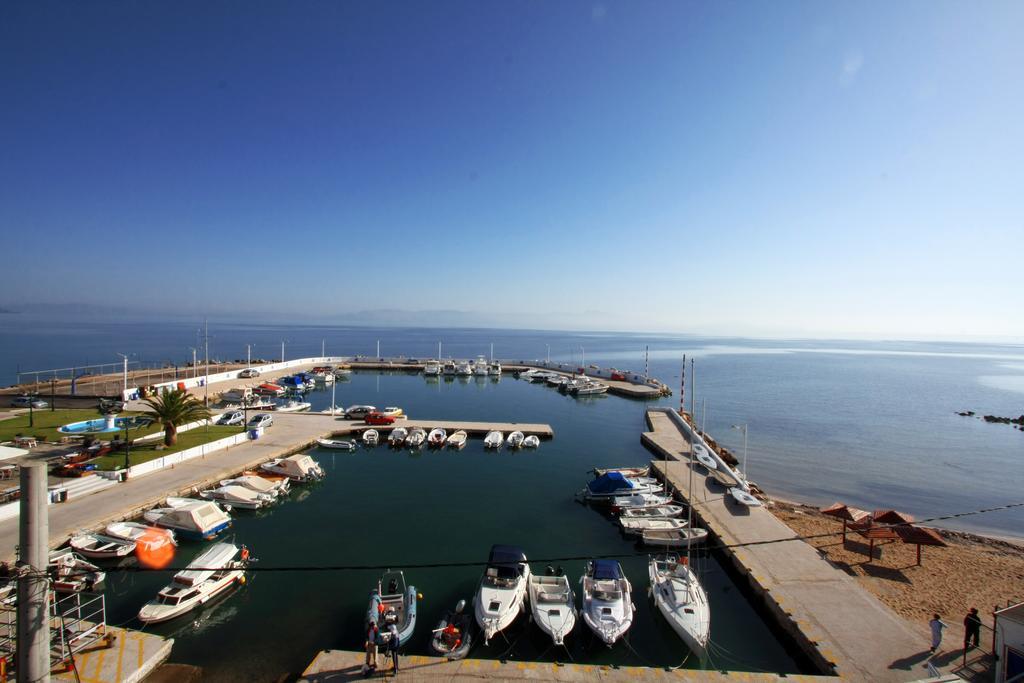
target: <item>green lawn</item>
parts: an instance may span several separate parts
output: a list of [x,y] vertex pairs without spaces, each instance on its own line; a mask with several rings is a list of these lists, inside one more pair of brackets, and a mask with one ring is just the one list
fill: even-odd
[[[242,426],[229,426],[211,425],[208,430],[204,427],[197,427],[185,432],[179,432],[175,446],[158,450],[156,446],[164,444],[162,439],[153,439],[140,444],[132,445],[130,455],[130,465],[136,465],[157,458],[243,432]],[[95,464],[100,470],[115,470],[124,466],[125,455],[123,450],[92,460],[90,464]]]
[[73,422],[103,417],[96,409],[58,409],[52,412],[48,409],[39,409],[33,411],[34,426],[29,427],[29,416],[27,412],[14,418],[0,420],[0,441],[11,441],[19,434],[27,436],[45,437],[47,441],[59,441],[61,435],[57,431],[57,427]]

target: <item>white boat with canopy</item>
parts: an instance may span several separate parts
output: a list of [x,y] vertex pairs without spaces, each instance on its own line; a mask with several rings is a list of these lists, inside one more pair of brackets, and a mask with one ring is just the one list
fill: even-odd
[[540,438],[536,435],[529,435],[524,438],[522,445],[525,448],[538,448],[540,444]]
[[397,427],[393,429],[388,438],[389,444],[395,447],[401,446],[405,441],[408,434],[408,429],[404,427]]
[[202,491],[199,495],[203,499],[215,501],[231,508],[248,509],[259,509],[270,505],[275,502],[276,497],[268,493],[260,493],[246,487],[237,485],[225,485],[217,488]]
[[186,569],[175,574],[171,583],[159,592],[155,599],[143,606],[138,615],[139,620],[147,624],[168,621],[206,603],[236,585],[244,584],[244,570],[249,558],[248,550],[243,546],[240,559],[235,559],[241,550],[232,543],[219,543],[214,545],[191,562]]
[[474,602],[474,612],[477,623],[483,631],[485,643],[496,634],[511,624],[521,612],[525,611],[527,584],[531,573],[525,553],[518,547],[503,545],[494,545],[491,549],[487,565],[478,587]]
[[263,494],[267,494],[276,498],[286,495],[290,487],[289,479],[284,478],[274,481],[266,478],[253,475],[241,475],[241,476],[220,481],[221,486],[239,486],[247,488],[255,492]]
[[581,579],[583,600],[581,611],[586,624],[606,645],[611,646],[626,633],[632,624],[634,609],[631,599],[631,585],[623,573],[620,564],[613,560],[597,559],[588,563],[586,572]]
[[511,449],[517,449],[521,447],[525,438],[524,432],[518,431],[512,431],[509,435],[506,442],[506,446]]
[[484,440],[484,444],[486,448],[496,449],[501,447],[504,440],[502,432],[494,430],[487,433]]
[[307,454],[298,454],[282,458],[276,458],[260,466],[263,471],[276,475],[284,476],[296,483],[307,483],[323,479],[325,475],[320,465]]

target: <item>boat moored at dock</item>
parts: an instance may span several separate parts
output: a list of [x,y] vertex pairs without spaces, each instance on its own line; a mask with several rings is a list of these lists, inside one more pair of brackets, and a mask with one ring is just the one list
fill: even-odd
[[260,466],[262,470],[268,473],[283,476],[296,483],[307,483],[323,479],[325,475],[323,470],[313,458],[305,454],[297,454],[283,458],[276,458]]
[[620,564],[613,560],[596,559],[588,563],[585,574],[581,577],[582,593],[582,601],[581,612],[587,625],[606,645],[611,646],[628,631],[632,624],[634,613],[630,583],[623,573]]
[[524,551],[518,547],[505,545],[494,545],[491,549],[484,574],[481,579],[474,601],[474,612],[477,623],[483,631],[485,643],[512,623],[521,612],[525,611],[525,603],[530,570]]
[[500,448],[504,440],[503,435],[501,431],[494,430],[487,433],[484,440],[485,448],[494,449]]
[[403,572],[387,570],[379,580],[376,587],[371,591],[365,623],[376,622],[383,634],[391,625],[395,626],[401,644],[407,643],[414,631],[417,617],[417,593],[414,586],[406,584]]
[[129,556],[134,553],[137,542],[86,531],[70,538],[69,545],[73,551],[84,557],[91,559],[119,559]]
[[660,493],[664,487],[653,479],[631,479],[618,472],[610,472],[597,477],[587,484],[578,494],[586,500],[610,502],[615,498],[636,494]]
[[672,554],[651,557],[649,561],[649,575],[653,598],[659,611],[692,652],[703,659],[707,651],[710,629],[710,608],[707,595],[697,575],[690,566],[687,558],[681,558]]
[[566,636],[572,631],[576,622],[575,596],[569,578],[564,575],[545,575],[531,574],[528,585],[529,600],[534,621],[541,630],[551,637],[554,645],[562,645]]
[[[184,614],[212,600],[235,586],[245,584],[244,570],[249,560],[249,550],[243,546],[241,550],[232,543],[217,543],[193,560],[186,569],[175,574],[170,584],[161,590],[155,598],[144,605],[138,613],[139,620],[147,624],[164,622]],[[239,559],[234,558],[241,553]]]
[[459,600],[454,609],[447,612],[434,630],[431,645],[432,650],[450,661],[462,659],[467,655],[472,646],[473,617],[465,609],[465,600]]
[[144,517],[147,522],[159,527],[173,530],[176,534],[185,538],[200,540],[210,540],[231,526],[231,517],[214,502],[182,498],[167,498],[168,507],[154,509],[144,513]]

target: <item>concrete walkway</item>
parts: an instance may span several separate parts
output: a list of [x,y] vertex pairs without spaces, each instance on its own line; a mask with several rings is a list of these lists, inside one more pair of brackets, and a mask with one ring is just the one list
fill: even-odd
[[643,441],[668,460],[654,462],[654,471],[685,498],[691,473],[693,478],[693,506],[695,515],[723,545],[779,541],[724,550],[738,571],[745,576],[777,621],[825,672],[830,667],[840,676],[855,681],[910,681],[926,677],[919,655],[926,648],[927,634],[898,616],[845,572],[829,563],[810,545],[796,538],[796,534],[765,507],[748,508],[729,502],[725,489],[705,474],[707,470],[698,465],[692,469],[686,455],[690,447],[681,431],[664,413],[648,411],[651,431],[644,434]]

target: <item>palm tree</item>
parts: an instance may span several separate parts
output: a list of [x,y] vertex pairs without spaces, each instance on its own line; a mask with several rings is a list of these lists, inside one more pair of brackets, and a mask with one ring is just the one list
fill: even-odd
[[177,438],[177,427],[183,424],[209,418],[211,413],[207,407],[192,395],[181,389],[177,389],[143,400],[150,408],[149,414],[153,416],[154,420],[162,423],[164,430],[164,444],[169,447],[175,445]]

